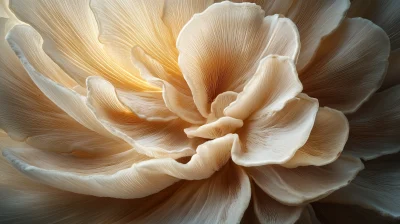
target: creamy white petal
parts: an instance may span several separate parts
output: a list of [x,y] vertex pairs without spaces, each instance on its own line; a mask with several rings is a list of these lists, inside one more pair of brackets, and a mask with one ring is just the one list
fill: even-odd
[[291,205],[297,205],[306,203],[317,200],[347,185],[350,181],[354,179],[359,171],[363,169],[363,165],[360,160],[352,157],[346,157],[342,156],[334,162],[324,166],[313,166],[299,167],[291,169],[286,168],[276,165],[271,165],[246,168],[246,170],[260,188],[276,200],[284,204]]
[[191,19],[194,14],[199,13],[203,11],[209,6],[214,3],[214,0],[184,0],[186,1],[178,0],[164,0],[164,9],[162,18],[167,27],[171,30],[172,34],[175,39],[177,38],[183,26]]
[[254,112],[261,108],[266,113],[277,111],[282,109],[288,101],[292,99],[302,91],[302,85],[298,77],[294,63],[290,58],[280,56],[270,55],[261,60],[255,73],[244,87],[243,91],[238,94],[237,99],[224,110],[225,115],[239,119],[244,120]]
[[349,133],[349,124],[344,114],[338,111],[326,107],[324,108],[320,108],[317,113],[315,122],[309,138],[304,146],[300,148],[290,160],[282,165],[288,168],[311,165],[318,166],[325,165],[337,159],[340,155],[347,141]]
[[347,186],[343,188],[324,199],[324,202],[331,202],[336,203],[357,205],[377,211],[383,215],[394,217],[400,219],[400,165],[399,161],[400,157],[399,153],[393,155],[387,155],[377,159],[365,162],[365,169],[359,173],[355,179]]
[[[238,167],[228,166],[207,179],[199,181],[182,181],[158,193],[139,199],[119,199],[84,195],[58,190],[33,181],[25,177],[7,164],[3,164],[0,159],[1,170],[10,173],[1,181],[0,186],[4,187],[4,184],[13,183],[17,187],[9,189],[0,188],[0,207],[2,211],[0,222],[10,223],[56,223],[60,222],[75,223],[179,223],[199,223],[203,222],[212,223],[235,223],[239,222],[243,213],[249,202],[251,192],[250,185],[247,175]],[[22,187],[23,191],[17,191]]]
[[[282,15],[286,13],[292,4],[293,4],[294,0],[231,0],[229,1],[239,3],[246,2],[255,3],[260,6],[261,6],[263,10],[264,10],[266,15],[282,14]],[[215,2],[220,2],[221,0],[217,1]]]
[[177,40],[177,47],[179,51],[179,65],[193,95],[195,103],[201,114],[206,117],[211,103],[217,95],[226,91],[240,92],[245,84],[254,73],[261,59],[270,54],[276,54],[290,57],[296,60],[299,48],[299,39],[296,27],[289,19],[281,18],[277,15],[264,17],[264,12],[258,5],[247,3],[240,4],[228,2],[212,4],[204,12],[194,15],[190,21],[183,28]]
[[95,14],[100,30],[100,34],[99,38],[106,48],[124,48],[129,51],[136,45],[140,46],[143,50],[153,58],[161,63],[167,73],[184,81],[177,63],[178,53],[175,47],[175,40],[167,27],[162,20],[164,5],[164,1],[130,0],[115,0],[111,1],[105,0],[92,0],[90,4],[91,8]]
[[177,79],[172,76],[168,75],[167,73],[160,63],[155,60],[148,55],[139,47],[134,47],[132,50],[132,58],[133,62],[140,72],[142,77],[146,80],[153,85],[157,86],[162,88],[162,96],[167,108],[173,112],[178,116],[184,120],[190,123],[195,124],[200,124],[204,123],[204,118],[198,111],[195,105],[192,97],[190,91],[187,86],[186,82],[182,83]]
[[142,89],[153,88],[148,85],[135,74],[130,73],[124,69],[106,53],[103,46],[98,40],[98,36],[99,32],[96,20],[89,6],[89,0],[45,0],[41,1],[29,0],[25,1],[11,0],[10,7],[16,14],[18,18],[27,23],[32,25],[40,34],[43,38],[43,50],[68,74],[81,85],[84,86],[86,78],[93,75],[100,75],[116,83],[117,86],[132,88],[139,90]]
[[400,9],[400,3],[396,0],[367,0],[369,1],[361,0],[352,0],[352,1],[349,13],[349,17],[362,17],[370,20],[376,24],[384,30],[388,35],[390,39],[391,45],[391,49],[395,50],[400,48],[400,25],[399,27],[400,19],[399,11]]
[[277,224],[291,223],[295,223],[299,218],[303,209],[302,206],[289,206],[282,204],[269,196],[261,189],[257,186],[254,186],[252,193],[254,205],[254,211],[257,218],[260,223]]
[[114,88],[111,83],[99,77],[90,77],[87,82],[88,90],[88,103],[97,117],[107,129],[130,144],[139,152],[152,157],[165,157],[165,156],[177,158],[184,156],[189,156],[193,154],[196,146],[194,140],[189,140],[183,130],[189,126],[189,124],[177,119],[166,122],[156,121],[149,121],[141,119],[128,108],[119,101]]
[[230,155],[230,151],[236,137],[233,135],[228,135],[224,137],[204,143],[198,147],[197,152],[186,164],[178,162],[173,159],[168,158],[164,159],[152,159],[137,153],[134,149],[118,154],[102,158],[96,158],[82,159],[74,157],[41,151],[33,148],[19,147],[3,150],[3,154],[12,165],[20,171],[32,178],[41,182],[60,189],[77,193],[103,197],[124,198],[138,198],[147,196],[160,191],[181,179],[196,180],[208,178],[222,167],[229,161]]
[[[128,149],[129,145],[122,141],[101,135],[85,127],[77,122],[44,95],[31,79],[14,53],[6,42],[4,30],[7,20],[1,18],[1,35],[0,47],[2,50],[0,57],[0,105],[0,128],[4,129],[12,138],[20,141],[24,140],[29,144],[41,149],[50,150],[57,150],[63,152],[84,152],[92,154],[108,154],[122,151]],[[86,120],[81,120],[89,123],[90,119]],[[59,146],[56,148],[52,147],[55,145]]]
[[32,27],[25,25],[17,25],[7,34],[7,40],[13,50],[19,58],[22,64],[32,80],[38,87],[52,102],[85,127],[109,138],[113,138],[112,134],[107,131],[96,118],[92,111],[87,106],[85,97],[70,89],[73,86],[77,84],[67,76],[43,51],[41,47],[43,42],[40,36]]
[[383,155],[399,152],[400,150],[400,119],[399,115],[400,111],[400,84],[382,92],[377,93],[368,101],[355,113],[348,116],[350,127],[350,131],[349,140],[346,144],[344,152],[363,159],[368,160],[376,158]]
[[386,76],[382,85],[383,90],[384,89],[400,84],[400,49],[399,49],[392,51],[389,58],[389,64]]
[[24,57],[35,69],[35,70],[56,82],[66,87],[71,88],[77,85],[79,85],[70,77],[56,64],[52,61],[48,55],[42,50],[43,40],[39,33],[32,27],[28,25],[17,25],[10,30],[6,38],[9,44],[12,45],[12,48],[19,57]]
[[199,137],[209,139],[213,139],[218,138],[230,133],[234,133],[235,131],[243,126],[243,121],[241,120],[230,117],[221,117],[215,121],[205,124],[201,126],[198,126],[187,128],[184,130],[188,137],[190,138]]
[[317,49],[321,43],[321,40],[336,30],[339,25],[345,17],[346,12],[350,6],[349,0],[316,0],[298,1],[299,0],[293,2],[288,12],[283,14],[292,20],[298,28],[300,36],[301,49],[297,65],[298,70],[301,71],[308,65],[315,56]]
[[261,110],[254,114],[244,122],[244,126],[238,131],[242,145],[242,148],[234,148],[232,152],[232,158],[235,163],[244,166],[257,166],[269,164],[282,164],[292,158],[296,151],[306,143],[314,124],[315,119],[318,108],[318,104],[317,100],[308,97],[300,94],[299,98],[295,98],[289,101],[282,110],[270,113]]
[[179,118],[170,110],[169,110],[164,102],[163,96],[161,92],[134,92],[116,89],[116,93],[119,100],[140,118],[150,121],[167,121]]
[[216,120],[224,116],[225,116],[224,111],[224,109],[237,99],[237,95],[238,95],[236,92],[228,91],[218,95],[211,104],[211,106],[210,113],[207,118],[207,122],[211,122]]
[[346,19],[338,29],[331,35],[324,40],[318,53],[318,56],[312,65],[298,75],[301,80],[304,88],[304,92],[313,97],[317,98],[322,106],[326,106],[346,112],[353,112],[379,88],[384,78],[387,66],[390,47],[388,38],[385,32],[380,28],[368,20],[358,18],[354,19]]

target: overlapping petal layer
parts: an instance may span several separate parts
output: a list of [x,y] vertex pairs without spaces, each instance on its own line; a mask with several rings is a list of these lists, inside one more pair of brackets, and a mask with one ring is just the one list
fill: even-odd
[[209,112],[210,104],[218,94],[228,91],[240,92],[255,72],[261,59],[270,54],[275,54],[287,56],[294,60],[297,58],[299,47],[298,33],[296,27],[289,19],[281,18],[277,15],[264,17],[264,11],[254,4],[236,4],[228,2],[222,2],[209,7],[202,13],[195,15],[183,28],[177,40],[177,47],[179,51],[179,65],[193,95],[194,101],[201,114],[206,117]]

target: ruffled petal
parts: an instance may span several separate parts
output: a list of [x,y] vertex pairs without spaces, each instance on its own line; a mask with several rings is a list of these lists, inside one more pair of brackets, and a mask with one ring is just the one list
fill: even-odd
[[289,223],[295,223],[299,218],[303,209],[302,206],[289,206],[282,204],[269,196],[261,189],[257,186],[254,186],[253,194],[254,207],[254,211],[257,218],[260,223],[276,224]]
[[260,188],[274,199],[284,204],[291,205],[297,205],[317,200],[347,185],[350,181],[354,179],[359,171],[363,169],[363,165],[360,160],[352,157],[346,157],[342,156],[334,162],[324,166],[309,166],[290,169],[275,165],[272,165],[246,168],[246,170]]
[[392,50],[400,49],[400,25],[399,27],[400,19],[399,11],[400,9],[400,3],[396,0],[367,0],[369,1],[361,0],[352,0],[351,5],[349,12],[349,17],[362,17],[372,21],[374,23],[383,29],[389,36]]
[[305,166],[309,165],[320,166],[325,165],[337,159],[340,155],[347,141],[349,133],[349,125],[347,120],[343,113],[329,108],[320,108],[317,114],[315,122],[309,138],[304,146],[300,148],[290,160],[282,165],[288,168],[293,168],[299,166]]
[[386,34],[382,29],[365,19],[358,18],[356,19],[346,19],[338,29],[331,35],[324,40],[318,52],[318,56],[315,62],[310,67],[299,74],[301,80],[304,88],[304,92],[313,97],[317,98],[322,106],[326,106],[346,112],[353,112],[379,88],[384,78],[388,63],[388,59],[390,48],[389,40]]
[[228,91],[218,95],[214,100],[211,105],[211,111],[207,118],[208,123],[209,122],[214,121],[224,116],[225,116],[224,111],[224,109],[237,99],[237,95],[238,95],[236,92]]
[[224,110],[225,115],[239,119],[244,120],[251,114],[261,108],[263,108],[264,113],[268,113],[280,110],[284,107],[287,102],[297,96],[302,90],[302,85],[298,77],[294,63],[287,57],[276,56],[272,55],[266,57],[260,61],[258,69],[245,86],[242,92],[238,94],[237,99]]
[[97,117],[108,130],[132,145],[136,151],[152,157],[165,157],[165,156],[177,158],[184,156],[189,156],[193,154],[196,146],[192,140],[188,139],[183,130],[190,125],[178,119],[167,122],[154,121],[152,122],[141,119],[129,109],[120,102],[116,94],[115,89],[112,84],[99,77],[90,77],[87,82],[88,90],[88,103]]
[[214,4],[201,13],[194,15],[190,21],[183,28],[177,40],[177,47],[179,51],[179,65],[193,95],[196,106],[204,117],[208,115],[211,103],[217,95],[226,91],[240,92],[245,84],[256,71],[259,61],[264,57],[270,54],[276,54],[286,56],[296,60],[299,48],[299,39],[296,27],[289,19],[281,18],[277,15],[264,17],[264,11],[257,5],[248,3],[236,4],[228,1]]
[[117,89],[116,92],[118,99],[134,113],[140,118],[150,121],[168,121],[179,118],[172,111],[168,109],[164,101],[163,96],[161,92],[134,92],[122,90]]
[[160,62],[167,72],[169,74],[184,81],[177,63],[178,53],[175,47],[175,40],[167,27],[162,20],[164,5],[164,0],[157,1],[137,0],[115,0],[111,1],[105,0],[92,0],[90,4],[98,22],[100,29],[100,34],[99,39],[105,46],[111,50],[115,48],[119,49],[128,53],[127,57],[133,46],[139,45],[151,57]]
[[[68,104],[74,102],[79,104],[81,99],[77,96],[72,96],[58,105],[69,106],[71,110],[68,114],[78,113],[83,116],[79,123],[46,97],[30,78],[18,58],[11,49],[4,37],[5,36],[4,29],[8,20],[1,18],[1,35],[0,47],[2,50],[0,57],[0,102],[0,127],[4,130],[14,139],[21,141],[25,140],[28,143],[40,149],[49,150],[56,150],[60,152],[84,152],[92,154],[110,154],[122,151],[128,149],[129,145],[115,138],[108,133],[98,134],[97,131],[102,133],[101,128],[94,121],[90,119],[90,113],[86,115],[85,111],[79,111],[79,105]],[[70,95],[69,89],[64,88],[54,85],[51,80],[46,78],[42,80],[44,85],[58,91],[62,95]],[[87,124],[88,128],[83,125],[83,123]],[[52,147],[57,144],[57,148]],[[34,60],[39,63],[40,60]]]
[[56,189],[32,180],[23,175],[6,162],[4,158],[0,156],[0,167],[4,175],[0,175],[0,207],[2,212],[0,223],[55,223],[59,222],[76,223],[169,223],[207,222],[212,223],[224,222],[229,223],[236,223],[240,220],[249,201],[251,192],[249,180],[246,174],[239,168],[231,165],[227,165],[212,176],[204,180],[179,182],[155,194],[139,199],[120,199],[82,195]]
[[335,192],[323,200],[325,202],[331,202],[336,203],[358,205],[368,209],[372,209],[384,215],[400,219],[400,162],[399,164],[400,154],[396,154],[394,155],[389,155],[373,160],[365,162],[365,169],[359,173],[355,179],[347,186]]
[[315,56],[315,54],[322,40],[336,29],[345,17],[347,11],[350,6],[349,0],[326,0],[322,1],[318,0],[308,0],[306,1],[294,1],[288,12],[283,14],[294,22],[298,28],[300,36],[301,49],[297,65],[298,70],[301,71],[308,65]]
[[183,87],[176,78],[172,76],[168,75],[167,73],[160,63],[155,60],[148,55],[139,47],[134,47],[132,50],[132,58],[133,62],[140,72],[142,77],[146,80],[153,85],[157,86],[162,88],[162,97],[168,109],[173,112],[182,119],[190,123],[195,124],[200,124],[204,123],[204,118],[198,111],[195,105],[192,97],[190,91],[186,91],[187,87],[186,82]]
[[367,160],[373,159],[383,155],[399,152],[400,150],[400,119],[399,115],[400,111],[400,85],[399,85],[373,95],[373,97],[368,101],[355,113],[348,116],[350,127],[350,132],[349,139],[345,147],[344,153],[350,154],[357,157]]
[[113,138],[112,134],[106,130],[100,122],[96,118],[92,111],[86,106],[86,99],[87,98],[70,89],[77,84],[72,80],[44,53],[41,47],[43,42],[40,36],[32,27],[25,25],[17,25],[7,34],[7,40],[13,50],[19,58],[22,64],[32,80],[37,86],[52,102],[85,127],[109,138]]
[[10,0],[10,7],[16,14],[18,18],[27,23],[32,25],[40,34],[44,39],[43,50],[65,71],[76,81],[84,87],[86,78],[93,75],[101,75],[111,81],[115,82],[117,86],[132,88],[139,90],[153,88],[139,78],[137,74],[130,73],[124,69],[106,53],[103,46],[98,40],[98,27],[94,16],[89,6],[89,0],[46,0],[40,1],[30,0],[26,1]]
[[187,135],[189,138],[198,137],[209,139],[213,139],[218,138],[230,133],[234,133],[235,131],[243,126],[243,121],[241,120],[230,117],[222,117],[217,120],[210,123],[205,124],[201,126],[198,126],[187,128],[184,130]]
[[299,95],[299,98],[291,99],[282,110],[271,113],[265,112],[261,110],[254,114],[244,122],[244,126],[238,131],[242,144],[242,148],[235,148],[232,152],[232,158],[235,163],[244,166],[257,166],[269,164],[282,164],[292,158],[296,151],[305,144],[313,127],[318,108],[318,104],[317,100],[308,97],[304,95]]
[[186,165],[169,158],[163,159],[151,159],[132,150],[110,156],[97,158],[82,159],[74,157],[41,151],[30,147],[10,147],[3,151],[3,154],[13,166],[26,175],[36,180],[46,184],[60,189],[77,193],[103,197],[124,198],[138,198],[147,196],[157,192],[173,184],[181,179],[196,180],[208,178],[226,164],[230,158],[230,152],[234,142],[237,137],[234,135],[227,135],[227,136],[211,141],[206,142],[198,147],[197,152]]

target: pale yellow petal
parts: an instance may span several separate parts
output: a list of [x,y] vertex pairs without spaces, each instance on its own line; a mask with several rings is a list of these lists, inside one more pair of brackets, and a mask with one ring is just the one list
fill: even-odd
[[89,6],[89,0],[45,0],[41,1],[29,0],[25,1],[11,0],[10,7],[19,19],[33,26],[40,34],[44,39],[43,50],[65,71],[75,80],[84,87],[86,78],[92,75],[100,75],[115,83],[118,86],[132,88],[139,90],[152,88],[134,74],[130,73],[124,69],[106,53],[103,46],[98,40],[98,36],[99,32],[95,17]]
[[127,107],[120,102],[116,94],[114,86],[107,81],[99,77],[90,77],[87,82],[88,90],[88,104],[94,112],[97,117],[108,130],[127,142],[131,144],[134,149],[141,153],[154,157],[171,157],[178,158],[184,156],[189,156],[193,154],[196,146],[192,140],[188,139],[183,130],[189,126],[189,124],[179,119],[172,120],[167,122],[163,121],[150,121],[142,119],[135,114]]
[[[20,62],[17,57],[6,42],[4,30],[7,20],[1,17],[0,37],[1,35],[0,47],[3,51],[0,55],[0,105],[0,127],[4,130],[14,139],[20,141],[24,140],[29,144],[41,149],[48,150],[56,150],[60,152],[85,152],[91,154],[110,154],[122,151],[128,149],[129,145],[109,135],[102,135],[94,131],[97,128],[95,123],[90,123],[94,120],[84,118],[86,112],[77,110],[77,105],[68,104],[75,101],[79,104],[81,99],[75,95],[69,98],[70,102],[59,102],[63,106],[70,106],[70,114],[78,112],[83,116],[80,122],[88,124],[93,124],[92,130],[79,123],[57,105],[47,98],[31,79]],[[50,82],[47,82],[49,88],[54,88],[62,94],[70,95],[67,89],[58,88]]]
[[167,72],[176,78],[183,80],[180,70],[177,63],[178,53],[175,47],[175,41],[170,31],[162,20],[164,5],[164,0],[155,1],[139,0],[92,0],[90,4],[98,22],[100,30],[100,34],[99,38],[106,48],[120,48],[129,51],[136,45],[140,46],[143,50],[153,58],[162,64],[162,65]]

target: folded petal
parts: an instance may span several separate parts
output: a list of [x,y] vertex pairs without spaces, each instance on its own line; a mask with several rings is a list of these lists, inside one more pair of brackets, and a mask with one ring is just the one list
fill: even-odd
[[246,170],[260,188],[274,199],[284,204],[291,205],[297,205],[317,200],[347,185],[350,181],[354,179],[357,174],[363,167],[362,162],[358,159],[351,157],[346,157],[342,156],[334,162],[324,166],[309,166],[290,169],[275,165],[262,166],[246,168]]
[[299,95],[299,97],[290,100],[282,110],[271,113],[265,112],[261,110],[246,120],[244,125],[238,132],[242,144],[242,148],[235,148],[232,152],[232,158],[235,163],[244,166],[257,166],[269,164],[282,164],[292,158],[296,151],[306,143],[314,124],[318,108],[318,104],[317,100],[308,97],[304,95]]
[[240,92],[245,84],[255,72],[259,62],[262,58],[270,54],[276,54],[286,56],[296,60],[299,48],[299,37],[295,26],[289,19],[281,18],[277,15],[264,17],[264,12],[258,5],[246,3],[237,4],[226,1],[225,2],[213,4],[202,13],[194,15],[190,21],[183,28],[177,40],[177,47],[179,51],[179,65],[193,95],[195,103],[201,114],[206,117],[211,103],[217,95],[226,91]]
[[293,168],[293,167],[310,165],[319,166],[325,165],[337,159],[340,155],[347,141],[349,133],[349,125],[347,120],[343,113],[329,108],[320,108],[317,113],[315,122],[309,138],[303,147],[296,151],[295,155],[287,162],[282,165],[288,168]]
[[195,146],[192,140],[189,140],[183,130],[190,125],[179,119],[166,122],[156,121],[148,121],[140,118],[119,101],[114,88],[111,83],[99,77],[90,77],[87,82],[88,90],[88,103],[98,118],[107,129],[130,144],[139,152],[152,157],[163,157],[165,156],[177,158],[184,156],[191,156],[194,152]]
[[338,29],[331,35],[324,40],[317,54],[318,56],[312,65],[298,75],[301,80],[304,88],[304,92],[313,97],[317,98],[322,106],[326,106],[346,112],[353,112],[380,87],[386,72],[390,47],[389,40],[385,32],[379,27],[367,20],[359,18],[354,19],[346,19]]
[[6,162],[5,158],[0,156],[0,166],[3,175],[0,176],[0,206],[2,212],[0,223],[54,223],[58,222],[79,223],[127,223],[131,222],[138,223],[187,223],[191,221],[198,222],[205,221],[211,223],[225,222],[230,223],[235,223],[239,221],[250,199],[251,190],[249,180],[246,174],[239,168],[228,164],[209,178],[196,181],[181,181],[155,194],[139,199],[119,199],[104,197],[96,197],[63,191],[53,188],[32,180],[23,175]]
[[44,39],[43,50],[65,71],[76,81],[83,86],[87,77],[93,75],[101,75],[111,81],[115,82],[117,86],[132,88],[138,90],[152,88],[148,85],[135,74],[129,73],[124,69],[106,53],[103,46],[98,40],[98,29],[96,20],[89,6],[89,0],[75,0],[71,1],[61,0],[44,0],[40,1],[30,0],[24,2],[11,0],[10,7],[19,19],[33,26],[40,34]]
[[297,74],[295,65],[291,59],[286,57],[270,55],[261,60],[257,69],[257,70],[250,80],[245,86],[242,92],[238,94],[237,99],[226,108],[225,108],[224,113],[228,116],[243,120],[244,120],[251,114],[261,108],[262,108],[265,113],[277,111],[283,108],[287,102],[299,94],[302,90],[302,86]]
[[67,74],[55,63],[51,59],[42,49],[43,40],[39,33],[32,27],[28,25],[24,24],[25,25],[18,25],[14,27],[8,33],[6,38],[8,42],[12,47],[17,56],[26,58],[26,59],[39,73],[43,74],[47,77],[60,84],[66,87],[71,88],[77,85],[79,85]]
[[355,179],[347,186],[334,193],[325,199],[324,202],[330,202],[344,204],[358,205],[365,208],[375,210],[383,215],[393,217],[399,219],[400,217],[400,163],[399,165],[400,154],[398,153],[394,155],[389,155],[373,160],[365,162],[365,169],[359,173]]
[[43,183],[60,189],[77,193],[103,197],[124,198],[138,198],[147,196],[160,191],[181,179],[196,180],[208,178],[222,167],[229,161],[230,153],[235,137],[233,134],[228,136],[207,142],[197,148],[197,152],[188,163],[184,164],[169,158],[163,159],[151,159],[132,150],[110,156],[97,158],[80,158],[41,151],[30,147],[9,147],[5,150],[3,150],[3,154],[10,163],[21,172],[33,179]]
[[213,139],[218,138],[230,133],[234,133],[235,131],[243,126],[243,121],[241,120],[230,117],[222,117],[217,120],[210,123],[205,124],[201,126],[198,126],[187,128],[184,130],[187,135],[189,138],[198,137],[209,139]]
[[112,134],[106,130],[100,122],[96,118],[92,111],[87,106],[85,97],[70,89],[77,84],[54,63],[43,51],[41,46],[42,46],[43,41],[39,34],[31,27],[26,25],[17,25],[7,34],[7,40],[13,50],[19,58],[22,64],[32,80],[37,86],[52,102],[85,127],[102,135],[113,138]]
[[161,92],[134,92],[116,89],[116,93],[120,101],[139,117],[146,120],[151,121],[167,121],[179,118],[173,112],[168,109],[165,103]]
[[218,95],[214,100],[211,105],[210,113],[207,118],[208,123],[209,122],[214,121],[224,116],[225,116],[224,111],[224,109],[237,99],[237,95],[238,95],[236,92],[228,91]]
[[156,60],[160,62],[167,72],[169,74],[184,81],[177,63],[178,53],[175,47],[175,40],[170,31],[164,23],[162,19],[164,4],[163,0],[159,1],[133,0],[116,0],[112,1],[104,0],[93,0],[90,4],[100,28],[100,34],[99,39],[108,49],[119,48],[123,49],[127,52],[130,52],[133,46],[139,45],[146,53]]
[[[101,132],[101,126],[96,125],[94,120],[90,118],[90,113],[85,113],[84,109],[81,105],[80,96],[70,94],[69,89],[55,85],[50,79],[45,79],[39,80],[55,98],[57,94],[64,96],[69,96],[63,102],[59,101],[57,105],[47,98],[35,84],[18,59],[4,38],[5,35],[4,30],[7,20],[1,19],[1,35],[0,47],[2,50],[0,57],[0,105],[0,127],[4,130],[14,139],[20,141],[24,140],[28,143],[40,149],[49,150],[56,150],[60,152],[84,152],[92,154],[110,154],[122,151],[128,149],[129,145],[107,133]],[[61,107],[72,109],[68,113],[64,112]],[[59,93],[51,92],[56,89]],[[80,123],[75,118],[80,118]],[[39,63],[40,59],[34,61]],[[56,148],[52,147],[55,145],[59,146]],[[79,116],[73,117],[74,114]],[[37,77],[40,79],[45,77]]]
[[386,76],[382,85],[382,89],[384,89],[400,84],[400,49],[399,49],[392,51],[389,58],[389,64]]
[[392,50],[400,49],[400,28],[398,24],[400,23],[400,16],[398,12],[400,9],[400,3],[396,0],[371,0],[367,1],[363,0],[352,0],[351,6],[349,12],[349,17],[362,17],[372,21],[384,30],[389,36]]
[[299,218],[303,209],[302,206],[289,206],[282,204],[269,196],[261,189],[257,186],[254,186],[253,191],[254,211],[257,218],[260,223],[276,224],[289,223],[295,223]]
[[303,70],[315,56],[315,54],[323,38],[324,38],[336,30],[339,25],[345,17],[347,11],[350,6],[349,0],[326,0],[322,1],[316,0],[306,1],[294,1],[287,13],[282,13],[292,20],[298,28],[300,36],[301,49],[297,65],[299,71]]
[[204,123],[204,118],[198,111],[195,105],[192,97],[190,91],[187,91],[188,89],[186,82],[183,83],[178,80],[172,76],[168,75],[167,73],[160,63],[155,60],[148,55],[139,47],[134,47],[132,50],[132,58],[133,62],[140,72],[142,77],[146,80],[153,85],[157,86],[162,88],[162,98],[163,98],[167,108],[181,118],[186,121],[193,124],[200,124]]
[[343,152],[367,160],[373,159],[383,155],[399,152],[400,150],[400,119],[399,115],[400,111],[400,84],[382,92],[377,93],[368,101],[355,113],[348,116],[350,128],[349,140],[348,141]]

